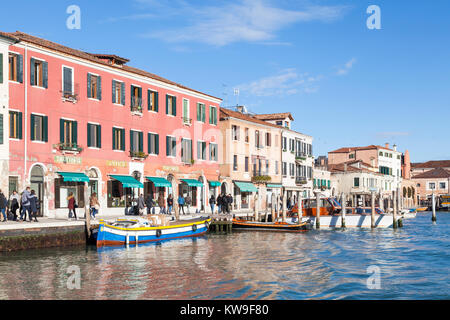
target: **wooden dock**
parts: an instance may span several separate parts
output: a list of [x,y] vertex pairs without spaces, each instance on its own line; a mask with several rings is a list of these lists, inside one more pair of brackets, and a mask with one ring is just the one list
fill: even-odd
[[211,232],[220,233],[231,233],[232,231],[232,225],[233,215],[229,214],[230,215],[217,214],[211,216],[211,222],[209,231]]

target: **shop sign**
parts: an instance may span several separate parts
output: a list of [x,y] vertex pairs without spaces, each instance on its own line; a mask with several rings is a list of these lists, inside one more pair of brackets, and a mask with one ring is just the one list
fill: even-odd
[[54,157],[54,162],[57,163],[63,163],[68,164],[81,165],[82,163],[82,159],[77,157],[65,156],[60,156],[58,155]]

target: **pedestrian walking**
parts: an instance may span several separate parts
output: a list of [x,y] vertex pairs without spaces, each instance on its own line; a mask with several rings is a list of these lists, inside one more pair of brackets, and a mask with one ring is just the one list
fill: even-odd
[[229,214],[231,211],[233,202],[233,198],[230,193],[226,198],[227,206],[227,213]]
[[209,198],[209,202],[211,209],[211,213],[214,214],[214,210],[216,202],[216,200],[214,196],[215,195],[211,195],[210,200]]
[[219,215],[222,211],[222,204],[223,204],[222,200],[222,196],[223,195],[219,194],[216,201],[218,208],[218,213]]
[[20,201],[20,197],[16,190],[15,189],[10,197],[10,210],[13,216],[13,221],[17,221],[17,211],[19,208]]
[[68,206],[68,211],[69,209],[68,216],[68,220],[72,219],[72,216],[74,216],[76,221],[77,219],[75,208],[76,203],[75,198],[72,191],[71,193],[70,191],[68,198],[67,196]]
[[34,217],[34,221],[37,222],[38,222],[37,217],[37,213],[40,206],[39,204],[39,200],[35,192],[35,190],[31,190],[30,199],[30,206],[29,221],[32,222],[33,220],[32,218]]
[[22,221],[26,221],[27,211],[28,213],[28,215],[31,216],[30,197],[31,196],[30,187],[27,187],[22,194],[21,200],[22,208],[20,220],[21,219]]
[[180,194],[178,198],[178,204],[180,208],[180,215],[182,210],[183,214],[184,216],[185,214],[184,208],[185,202],[185,201],[184,197]]
[[90,207],[90,215],[95,221],[96,217],[96,214],[98,214],[100,207],[97,195],[97,193],[93,192],[89,199]]
[[173,200],[174,200],[171,193],[168,197],[167,200],[168,214],[171,214],[173,207]]
[[158,204],[160,208],[160,214],[166,214],[166,209],[164,197],[162,193],[160,193],[158,199]]
[[3,218],[3,222],[7,222],[8,219],[7,218],[6,212],[8,207],[8,201],[7,199],[1,190],[0,191],[0,213],[2,214]]
[[146,208],[145,200],[143,194],[139,194],[138,201],[138,207],[139,215],[143,216],[142,215],[144,214],[145,206]]
[[147,215],[150,215],[151,213],[152,208],[153,210],[153,214],[154,212],[154,204],[153,199],[151,194],[148,194],[147,198],[145,200],[145,204],[147,208]]
[[188,193],[187,196],[185,198],[185,203],[187,210],[187,214],[190,214],[190,207],[192,203],[192,200],[190,196],[189,195]]

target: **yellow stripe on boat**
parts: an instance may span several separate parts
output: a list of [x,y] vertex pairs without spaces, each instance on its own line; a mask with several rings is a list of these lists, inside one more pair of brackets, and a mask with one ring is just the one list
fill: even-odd
[[[194,225],[198,225],[206,223],[204,222],[209,222],[212,220],[210,219],[206,219],[208,220],[203,220],[198,222],[192,223],[175,225],[171,226],[148,227],[138,228],[125,228],[113,226],[108,224],[104,224],[105,227],[111,228],[113,229],[127,231],[127,230],[140,231],[154,230],[161,229],[171,229],[175,228],[188,227]],[[127,219],[125,220],[121,220],[124,221],[137,221],[135,220]]]

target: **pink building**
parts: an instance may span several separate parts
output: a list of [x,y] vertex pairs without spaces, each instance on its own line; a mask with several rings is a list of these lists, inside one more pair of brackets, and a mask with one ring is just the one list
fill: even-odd
[[156,199],[160,193],[166,198],[170,193],[176,198],[179,194],[191,196],[193,210],[208,210],[208,197],[220,188],[219,173],[219,149],[220,131],[217,125],[221,99],[186,87],[153,74],[128,66],[128,60],[114,55],[91,54],[76,50],[20,32],[0,34],[15,39],[16,43],[9,46],[8,65],[5,69],[9,87],[9,121],[5,121],[4,131],[9,134],[9,191],[16,190],[21,191],[29,185],[36,190],[42,203],[41,214],[47,216],[67,216],[67,194],[71,192],[75,194],[79,207],[83,207],[87,200],[84,196],[84,181],[88,182],[89,193],[98,192],[102,213],[122,213],[137,192]]

